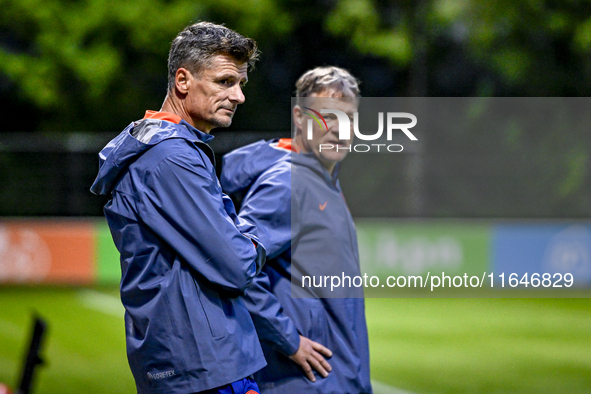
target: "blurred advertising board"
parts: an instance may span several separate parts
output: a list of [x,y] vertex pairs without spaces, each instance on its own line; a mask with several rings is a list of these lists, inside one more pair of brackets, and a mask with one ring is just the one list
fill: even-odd
[[458,275],[463,273],[476,274],[488,271],[491,264],[490,253],[492,226],[488,224],[480,224],[456,222],[425,221],[413,222],[382,220],[364,220],[356,220],[360,257],[361,271],[377,275],[422,275],[428,272],[444,272],[448,274]]
[[574,287],[590,286],[591,282],[591,225],[587,224],[558,222],[554,223],[526,224],[519,223],[513,224],[503,224],[495,226],[495,231],[492,251],[495,271],[516,273],[520,278],[526,273],[548,273],[554,276],[570,274],[574,279]]
[[[548,221],[440,220],[407,220],[355,219],[358,238],[361,272],[382,277],[393,275],[401,276],[420,275],[477,275],[484,278],[486,287],[492,280],[497,288],[502,274],[507,288],[510,274],[521,280],[526,272],[531,278],[532,273],[556,275],[572,275],[574,288],[589,287],[591,283],[591,223],[575,221],[556,222]],[[94,284],[117,285],[120,279],[119,254],[114,245],[105,219],[53,219],[6,219],[0,221],[0,284],[44,284],[89,285]]]
[[[543,221],[523,220],[517,221],[487,220],[392,220],[356,219],[362,273],[379,277],[381,286],[388,275],[397,280],[385,283],[408,284],[408,278],[419,275],[426,286],[416,286],[416,296],[438,296],[497,297],[590,297],[588,289],[591,285],[591,223],[578,221]],[[447,289],[458,290],[453,294],[442,292],[445,283]],[[486,289],[500,291],[496,293],[486,292]]]
[[0,221],[0,284],[63,284],[86,285],[98,283],[103,284],[118,283],[120,275],[118,253],[114,246],[104,220],[31,219],[13,219]]

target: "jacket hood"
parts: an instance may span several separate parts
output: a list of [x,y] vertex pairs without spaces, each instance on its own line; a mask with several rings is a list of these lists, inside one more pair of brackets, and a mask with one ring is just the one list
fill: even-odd
[[230,194],[238,192],[247,188],[266,170],[279,161],[286,160],[291,162],[291,139],[276,139],[269,141],[263,140],[250,144],[224,155],[223,160],[222,169],[223,169],[220,181],[225,192]]
[[[198,130],[185,121],[179,118],[177,122],[155,118],[146,118],[132,123],[128,126],[116,137],[107,144],[99,153],[99,172],[90,190],[96,195],[106,195],[111,193],[121,174],[141,155],[150,148],[163,141],[172,138],[180,138],[195,142],[206,143],[215,137]],[[153,114],[160,114],[150,111]]]

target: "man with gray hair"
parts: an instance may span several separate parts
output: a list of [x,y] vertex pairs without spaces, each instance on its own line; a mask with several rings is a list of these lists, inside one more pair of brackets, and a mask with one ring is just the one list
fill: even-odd
[[266,253],[256,237],[254,228],[237,216],[231,200],[222,193],[215,173],[213,152],[207,144],[213,137],[209,133],[213,128],[229,126],[238,105],[246,101],[242,89],[247,80],[247,72],[258,56],[257,43],[226,27],[201,21],[185,28],[172,42],[168,67],[168,92],[160,111],[147,111],[143,119],[133,122],[100,152],[99,173],[91,191],[110,196],[104,210],[115,244],[119,250],[122,272],[120,291],[124,307],[128,359],[139,393],[258,394],[258,388],[251,375],[266,365],[254,325],[241,296],[261,270]]
[[[337,118],[323,113],[325,124],[314,122],[309,115],[324,108],[337,109],[352,117],[357,108],[359,92],[357,80],[346,70],[336,67],[319,67],[304,73],[296,83],[297,102],[293,109],[294,138],[257,142],[238,149],[224,156],[221,180],[224,191],[244,197],[239,216],[254,224],[268,253],[268,262],[244,296],[262,344],[268,366],[254,375],[263,394],[307,393],[324,394],[350,394],[371,393],[368,340],[362,291],[346,289],[334,298],[325,297],[326,293],[301,288],[302,275],[321,270],[332,270],[331,274],[359,275],[359,263],[355,228],[338,182],[339,163],[345,158],[351,147],[351,140],[339,140],[339,130]],[[309,123],[314,127],[308,134]]]

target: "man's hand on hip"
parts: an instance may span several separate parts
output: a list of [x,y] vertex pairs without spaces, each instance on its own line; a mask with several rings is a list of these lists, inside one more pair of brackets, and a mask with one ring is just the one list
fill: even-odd
[[322,345],[305,337],[300,335],[300,343],[297,352],[290,356],[291,359],[302,367],[307,377],[313,382],[316,380],[312,370],[315,369],[325,379],[332,370],[331,365],[326,361],[324,357],[332,357],[332,351]]

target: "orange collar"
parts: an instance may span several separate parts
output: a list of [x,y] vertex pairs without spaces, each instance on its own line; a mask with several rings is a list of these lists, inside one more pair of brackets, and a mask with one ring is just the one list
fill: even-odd
[[168,121],[177,124],[183,119],[181,117],[175,114],[168,112],[162,112],[147,110],[145,114],[144,119],[154,119]]
[[292,145],[292,139],[290,138],[280,138],[277,144],[277,148],[281,148],[298,153],[299,153],[299,151],[295,145]]

